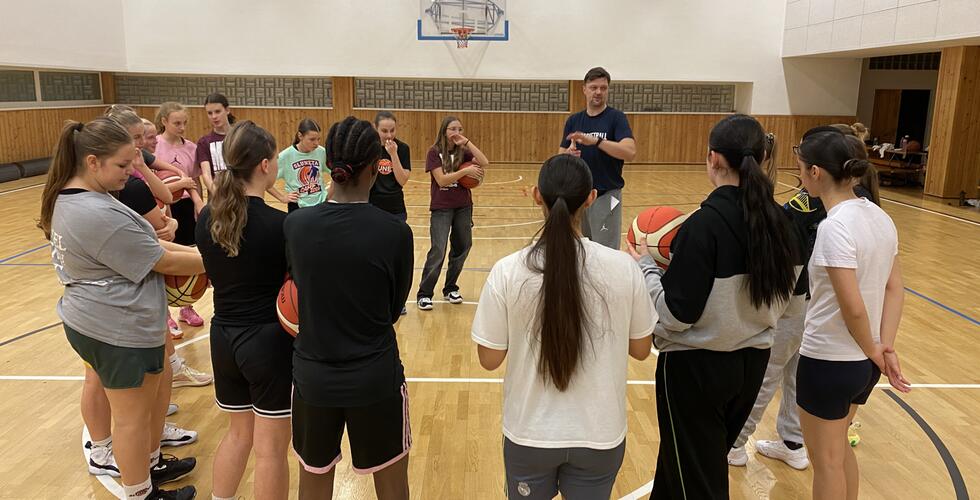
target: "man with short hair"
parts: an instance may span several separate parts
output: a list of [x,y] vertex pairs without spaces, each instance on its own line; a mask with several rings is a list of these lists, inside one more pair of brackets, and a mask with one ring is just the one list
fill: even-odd
[[586,109],[572,115],[567,119],[559,153],[579,156],[589,165],[598,197],[588,209],[582,223],[582,234],[594,241],[610,248],[619,249],[621,244],[622,204],[622,189],[625,184],[622,174],[624,161],[631,161],[636,155],[636,146],[630,126],[623,112],[608,106],[608,91],[611,80],[609,73],[601,67],[589,69],[583,81],[583,90],[586,100]]

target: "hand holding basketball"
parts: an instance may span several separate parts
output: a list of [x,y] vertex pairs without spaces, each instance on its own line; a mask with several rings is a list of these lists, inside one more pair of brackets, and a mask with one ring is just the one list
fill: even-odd
[[635,261],[639,262],[645,254],[642,254],[636,250],[636,245],[628,241],[626,247],[626,251]]
[[463,172],[467,173],[456,181],[458,185],[467,189],[473,189],[477,187],[482,183],[484,176],[484,171],[478,164],[471,162],[461,164],[458,172]]
[[180,179],[169,184],[171,191],[181,189],[188,190],[197,188],[197,183],[193,178],[185,176],[181,176]]

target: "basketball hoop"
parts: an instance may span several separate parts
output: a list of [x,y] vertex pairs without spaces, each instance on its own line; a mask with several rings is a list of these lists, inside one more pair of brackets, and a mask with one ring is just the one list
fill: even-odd
[[464,27],[452,27],[451,30],[454,34],[456,38],[457,44],[457,48],[467,48],[469,39],[471,34],[474,30],[474,28]]

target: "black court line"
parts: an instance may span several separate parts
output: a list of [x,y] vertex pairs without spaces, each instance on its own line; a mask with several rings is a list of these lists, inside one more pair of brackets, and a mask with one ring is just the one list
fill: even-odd
[[955,495],[956,500],[969,500],[969,494],[963,477],[953,457],[941,439],[937,434],[929,425],[911,406],[889,389],[883,391],[912,417],[932,442],[943,461],[947,470],[954,488]]
[[27,250],[6,258],[0,259],[0,264],[5,263],[12,260],[17,258],[31,253],[46,247],[50,247],[50,243],[46,243],[37,247]]
[[49,329],[59,326],[63,324],[61,321],[57,323],[51,324],[26,333],[10,339],[0,342],[0,347],[5,346],[14,342],[31,336]]

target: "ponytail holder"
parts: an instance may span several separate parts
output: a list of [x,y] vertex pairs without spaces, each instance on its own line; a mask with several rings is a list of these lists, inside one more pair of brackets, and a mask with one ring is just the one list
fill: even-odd
[[343,184],[353,176],[353,170],[350,166],[343,162],[336,162],[332,164],[331,177],[336,182]]
[[855,158],[852,158],[846,161],[845,161],[842,167],[843,172],[848,173],[850,173],[851,169],[852,162],[855,162],[859,160]]
[[79,122],[74,125],[73,130],[76,132],[80,132],[82,131],[84,127],[84,123],[80,122]]
[[745,157],[750,156],[754,157],[755,153],[753,149],[749,148],[746,148],[742,150],[742,156]]

